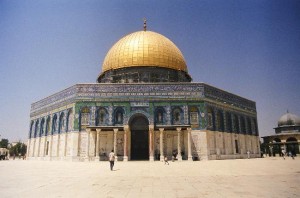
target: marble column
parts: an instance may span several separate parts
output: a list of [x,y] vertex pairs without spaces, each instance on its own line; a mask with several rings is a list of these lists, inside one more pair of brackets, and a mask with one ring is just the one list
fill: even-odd
[[64,119],[64,127],[63,125],[64,131],[63,129],[64,135],[64,142],[63,155],[64,159],[66,159],[67,147],[67,122],[68,110],[64,110],[64,115],[65,115],[63,119]]
[[123,161],[127,161],[126,162],[128,161],[128,156],[127,152],[128,148],[127,143],[128,143],[127,136],[128,138],[129,127],[130,126],[126,125],[124,127],[124,152]]
[[149,161],[153,161],[152,162],[154,161],[154,157],[153,144],[153,137],[154,127],[153,125],[149,125]]
[[38,140],[38,150],[37,157],[40,157],[40,149],[41,137],[39,135]]
[[95,162],[100,161],[99,151],[100,143],[100,135],[101,129],[96,129],[96,145],[95,150],[96,148],[95,155],[96,155],[95,158]]
[[27,142],[27,149],[26,156],[29,157],[30,157],[29,154],[30,150],[31,138],[29,138]]
[[164,151],[163,148],[164,150],[163,145],[163,136],[164,128],[159,128],[160,134],[160,161],[164,161]]
[[87,136],[86,141],[86,154],[85,161],[89,161],[89,151],[90,139],[90,135],[91,129],[86,129]]
[[36,138],[34,138],[33,141],[33,148],[32,157],[35,157],[35,150]]
[[52,147],[53,141],[53,135],[54,134],[50,135],[49,149],[49,154],[48,154],[50,161],[52,158],[52,149],[53,145]]
[[180,140],[181,136],[181,128],[179,127],[177,128],[176,128],[178,135],[178,143],[177,148],[178,152],[177,157],[178,161],[182,161],[181,148],[181,144]]
[[118,161],[117,148],[117,135],[118,129],[113,129],[114,131],[114,135],[113,148],[115,155],[115,161]]
[[57,136],[57,146],[56,155],[57,161],[59,156],[59,152],[60,138],[60,134],[58,131]]
[[65,140],[64,144],[65,142],[64,147],[64,154],[63,155],[65,159],[67,155],[66,156],[67,150],[67,140],[68,136],[66,131],[64,134],[64,142]]
[[47,143],[48,139],[47,141],[47,137],[45,134],[44,139],[44,143],[43,156],[44,158],[46,155],[46,149]]
[[191,128],[187,128],[188,134],[188,161],[193,161],[192,157],[191,146],[191,133],[192,129]]

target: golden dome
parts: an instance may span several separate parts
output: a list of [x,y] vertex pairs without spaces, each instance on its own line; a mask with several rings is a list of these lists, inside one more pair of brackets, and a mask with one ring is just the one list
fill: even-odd
[[176,46],[173,42],[164,36],[155,32],[149,31],[139,31],[130,34],[122,38],[110,49],[105,58],[103,63],[102,72],[110,70],[130,67],[153,66],[179,70],[187,72],[187,67],[183,56],[180,50]]

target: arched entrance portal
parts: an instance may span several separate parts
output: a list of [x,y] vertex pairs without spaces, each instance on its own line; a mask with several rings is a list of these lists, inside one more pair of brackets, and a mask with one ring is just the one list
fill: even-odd
[[144,116],[141,115],[134,117],[130,123],[131,137],[131,160],[148,160],[149,158],[149,148],[148,144],[149,136],[148,137],[149,123],[148,121]]

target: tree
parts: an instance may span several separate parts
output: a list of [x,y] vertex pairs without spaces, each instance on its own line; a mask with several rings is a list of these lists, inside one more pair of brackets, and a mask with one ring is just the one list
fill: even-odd
[[8,142],[9,144],[8,139],[2,139],[0,142],[0,148],[7,148],[8,146]]
[[261,153],[266,154],[270,153],[269,152],[269,147],[267,143],[262,143],[260,140],[260,147]]
[[11,147],[9,151],[11,156],[16,155],[14,156],[18,156],[20,154],[22,156],[24,156],[26,153],[27,147],[24,143],[18,142],[17,144]]

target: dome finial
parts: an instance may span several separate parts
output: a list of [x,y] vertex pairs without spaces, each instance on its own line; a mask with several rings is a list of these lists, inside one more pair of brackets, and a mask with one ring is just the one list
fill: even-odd
[[147,22],[146,18],[143,18],[144,24],[144,31],[148,30],[147,29],[147,25],[146,22]]
[[287,113],[289,113],[289,110],[287,108]]

